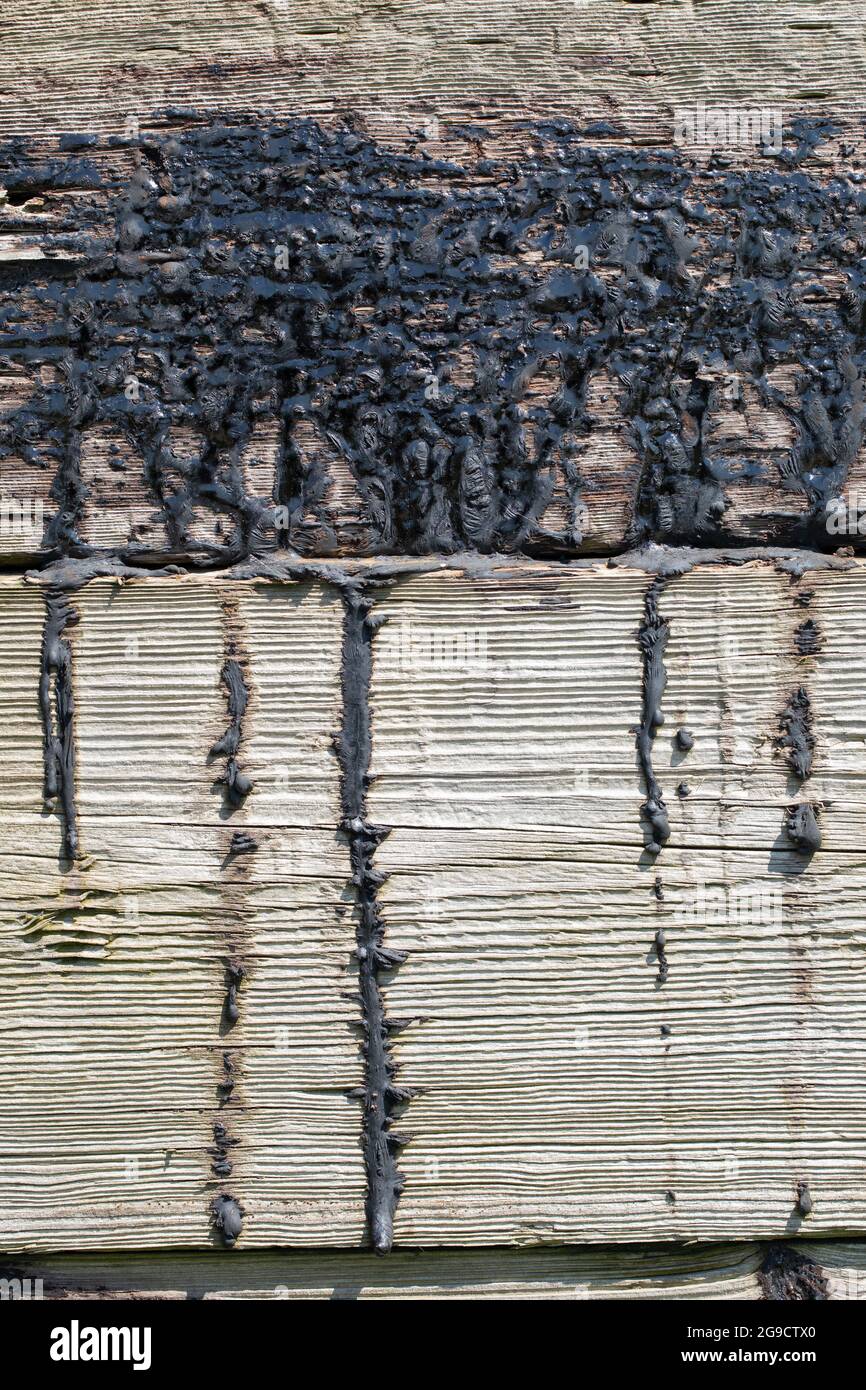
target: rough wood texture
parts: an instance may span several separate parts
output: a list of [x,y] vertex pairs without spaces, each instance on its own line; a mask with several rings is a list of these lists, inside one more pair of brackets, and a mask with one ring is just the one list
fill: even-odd
[[3,221],[6,290],[1,289],[0,552],[7,560],[104,550],[217,564],[283,547],[309,554],[439,552],[613,553],[642,538],[682,543],[811,542],[822,548],[864,543],[859,529],[835,524],[838,506],[858,505],[865,469],[861,257],[866,245],[857,170],[863,163],[846,134],[821,123],[793,129],[779,158],[671,149],[671,123],[656,123],[652,150],[636,128],[550,121],[460,125],[384,143],[372,135],[295,122],[205,125],[176,115],[152,134],[9,145],[0,157],[8,194]]
[[[50,24],[18,4],[3,41],[30,32],[28,65],[0,96],[0,132],[17,137],[30,132],[27,99],[38,101],[39,128],[0,152],[5,188],[0,253],[5,269],[0,484],[14,512],[0,528],[0,554],[8,561],[87,546],[224,563],[275,542],[308,553],[492,550],[599,554],[617,552],[636,535],[671,541],[804,540],[832,550],[825,509],[860,497],[864,475],[862,129],[851,108],[865,58],[856,5],[667,4],[497,4],[316,7],[220,0],[197,7],[53,7]],[[676,145],[684,113],[697,121],[698,101],[736,121],[755,111],[756,129]],[[247,386],[233,393],[213,343],[229,344]],[[245,131],[245,113],[265,106],[277,116],[269,137],[262,115]],[[216,139],[206,126],[215,104],[230,112]],[[724,48],[724,75],[706,62]],[[577,242],[589,258],[575,273]]]
[[[859,846],[862,824],[860,625],[865,571],[808,574],[799,584],[768,566],[701,568],[670,582],[659,603],[671,627],[665,657],[668,674],[653,762],[671,820],[670,840],[655,858],[643,850],[634,731],[641,714],[639,628],[648,580],[635,573],[551,571],[469,582],[449,573],[402,582],[380,605],[390,616],[375,645],[372,818],[394,827],[375,860],[391,876],[381,892],[391,945],[410,954],[388,990],[388,1009],[419,1024],[394,1043],[405,1083],[422,1088],[407,1115],[406,1191],[397,1214],[397,1238],[408,1243],[606,1239],[756,1237],[798,1230],[797,1184],[805,1180],[815,1200],[809,1224],[819,1231],[862,1230],[866,1213],[857,1176],[866,1140],[859,1097],[864,1011]],[[796,784],[778,748],[779,717],[793,688],[810,691],[816,749],[812,779]],[[784,830],[792,802],[820,804],[822,848],[810,861]],[[800,657],[792,635],[807,613],[817,626],[820,654]],[[694,732],[694,749],[684,755],[673,740],[680,725]]]
[[[864,563],[792,576],[766,563],[702,566],[665,582],[628,568],[523,565],[402,575],[388,589],[373,589],[372,685],[371,823],[391,829],[370,860],[386,932],[381,977],[399,1083],[413,1092],[398,1127],[412,1137],[399,1162],[406,1181],[394,1226],[397,1246],[725,1239],[866,1231],[860,1171],[866,1152],[860,1081],[865,1007],[860,882]],[[210,1197],[232,1194],[246,1213],[240,1244],[358,1244],[363,1240],[359,1028],[352,899],[331,735],[338,726],[342,604],[333,585],[182,577],[91,583],[67,596],[80,621],[62,629],[71,649],[78,860],[62,859],[59,819],[42,813],[38,690],[45,587],[4,580],[1,652],[9,782],[3,801],[6,1123],[4,1244],[13,1249],[208,1243]],[[669,628],[653,767],[670,821],[670,839],[651,854],[634,732],[642,717],[641,628],[651,591]],[[237,763],[254,788],[227,817],[224,756],[207,757],[229,723],[221,672],[234,651],[247,691]],[[795,691],[808,692],[812,770],[795,778],[779,720]],[[814,807],[822,848],[807,855],[791,830],[794,805]],[[226,1124],[232,1173],[221,1183],[212,1170],[215,1122]],[[224,1030],[230,965],[243,965],[237,1024]],[[237,1090],[220,1106],[224,1052],[230,1053]],[[256,851],[229,853],[238,832],[260,842]],[[695,747],[681,752],[673,735],[690,728]]]
[[[36,695],[45,605],[39,588],[4,580],[0,602],[0,676],[6,767],[2,796],[2,973],[10,1006],[0,1021],[4,1074],[2,1179],[9,1195],[0,1230],[3,1248],[207,1243],[211,1239],[209,1203],[217,1192],[245,1192],[249,1236],[262,1244],[354,1244],[362,1239],[364,1176],[358,1142],[358,1107],[345,1094],[361,1080],[353,988],[350,864],[335,830],[340,818],[337,765],[329,742],[340,717],[339,671],[342,609],[338,594],[305,584],[266,588],[156,579],[124,587],[99,580],[72,597],[80,622],[66,630],[73,647],[75,794],[80,857],[73,865],[62,857],[59,818],[42,810],[42,731]],[[254,786],[244,805],[229,812],[220,783],[226,759],[209,753],[230,722],[220,676],[229,648],[241,657],[250,690],[238,760]],[[238,1021],[230,1027],[226,1004],[231,962],[243,966]],[[226,1128],[232,1173],[222,1181],[214,1172],[216,1123]]]
[[49,12],[31,0],[16,0],[5,9],[1,54],[9,71],[0,106],[4,130],[43,130],[47,102],[57,129],[114,129],[119,112],[143,113],[170,102],[213,108],[266,105],[284,113],[325,114],[335,109],[460,111],[467,98],[524,109],[528,99],[553,111],[592,101],[605,112],[696,99],[861,107],[866,69],[861,6],[854,0],[773,3],[770,8],[759,0],[726,0],[710,5],[689,0],[650,4],[613,0],[555,0],[541,7],[530,0],[466,0],[457,7],[444,0],[410,0],[383,4],[370,0],[258,0],[198,0],[195,4],[153,0],[145,6],[96,0],[83,8],[73,0],[55,0]]
[[[348,576],[280,566],[281,557],[475,552],[615,556],[638,542],[863,546],[866,392],[862,117],[866,51],[859,3],[589,3],[235,0],[42,6],[13,0],[0,35],[0,563],[12,569],[72,555],[220,568],[257,556],[242,575],[101,578],[65,594],[75,566],[0,582],[0,702],[8,775],[0,792],[0,953],[4,991],[0,1242],[56,1295],[748,1297],[767,1292],[767,1239],[800,1237],[769,1282],[783,1296],[862,1297],[865,1228],[862,1063],[864,1033],[862,612],[866,566],[706,565],[662,582],[637,567],[397,563],[391,588],[370,584],[347,645]],[[684,146],[676,130],[701,104],[785,124],[780,149],[722,139]],[[390,1265],[364,1255],[372,1186],[392,1185],[396,1151],[403,1181]],[[826,524],[837,502],[853,509],[844,527]],[[626,1242],[744,1242],[635,1248]]]
[[[8,1277],[41,1281],[45,1299],[81,1298],[260,1299],[496,1299],[760,1300],[764,1297],[759,1275],[768,1251],[754,1242],[728,1246],[558,1248],[515,1250],[395,1252],[385,1261],[373,1255],[347,1253],[237,1252],[228,1259],[215,1254],[61,1255],[18,1262],[4,1272]],[[861,1243],[797,1242],[791,1247],[818,1265],[826,1281],[828,1298],[835,1300],[858,1300],[866,1296],[866,1257]]]

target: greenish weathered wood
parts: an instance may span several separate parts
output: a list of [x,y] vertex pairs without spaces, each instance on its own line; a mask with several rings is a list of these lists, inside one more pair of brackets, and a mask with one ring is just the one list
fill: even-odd
[[[767,1250],[754,1242],[740,1245],[581,1247],[511,1250],[395,1252],[386,1261],[374,1255],[344,1252],[276,1252],[105,1254],[49,1255],[15,1263],[7,1272],[11,1277],[26,1280],[46,1298],[276,1300],[464,1299],[671,1300],[757,1300],[763,1296],[758,1274]],[[806,1254],[823,1270],[831,1300],[848,1300],[866,1297],[866,1249],[859,1243],[797,1242],[794,1248]]]
[[[45,1298],[148,1298],[223,1300],[348,1300],[502,1300],[536,1298],[564,1300],[649,1300],[728,1301],[761,1300],[765,1294],[758,1275],[768,1249],[754,1242],[736,1245],[643,1245],[547,1247],[534,1250],[453,1250],[396,1252],[386,1259],[355,1252],[317,1251],[189,1252],[154,1251],[147,1254],[80,1254],[31,1257],[7,1267],[8,1294],[35,1293]],[[828,1298],[837,1302],[866,1298],[866,1247],[857,1241],[793,1241],[791,1250],[813,1262],[826,1282]]]

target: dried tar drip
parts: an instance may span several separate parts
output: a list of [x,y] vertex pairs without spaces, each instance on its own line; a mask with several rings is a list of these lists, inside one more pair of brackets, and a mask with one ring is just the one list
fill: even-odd
[[807,803],[801,803],[789,809],[786,818],[786,827],[789,838],[797,848],[808,854],[815,853],[821,846],[821,835],[813,807]]
[[[430,158],[421,137],[395,153],[349,127],[326,131],[310,120],[232,119],[130,139],[64,138],[55,156],[31,153],[21,139],[0,150],[6,230],[33,232],[33,216],[16,212],[33,194],[75,188],[74,210],[43,231],[44,259],[8,268],[0,294],[0,355],[32,383],[29,398],[0,421],[0,448],[39,478],[53,476],[47,550],[82,555],[90,432],[109,442],[108,482],[99,481],[101,506],[144,495],[160,520],[158,537],[131,535],[123,550],[189,555],[200,563],[222,563],[281,544],[305,552],[571,551],[585,541],[584,462],[595,422],[588,400],[592,382],[609,391],[637,460],[634,537],[693,543],[739,541],[726,516],[727,486],[774,484],[799,495],[803,522],[780,521],[777,539],[837,547],[827,524],[864,436],[866,192],[857,173],[822,180],[799,166],[832,129],[829,122],[794,121],[783,150],[747,169],[691,163],[684,151],[598,146],[566,120],[522,124],[527,150],[518,161],[469,155],[460,165]],[[742,409],[746,395],[784,418],[793,443],[763,461],[726,452],[712,431],[721,410]],[[275,477],[262,482],[260,428],[276,441]],[[334,499],[335,467],[357,496],[347,516]],[[455,126],[461,148],[481,146]]]
[[221,780],[224,785],[227,804],[231,809],[240,806],[252,789],[251,779],[239,768],[237,757],[241,741],[243,716],[247,708],[248,692],[241,665],[234,659],[229,659],[224,663],[221,680],[227,692],[230,721],[228,730],[212,747],[211,756],[225,756],[227,760],[225,772]]
[[[807,690],[801,686],[791,696],[780,718],[781,735],[776,745],[785,752],[793,777],[802,782],[811,775],[815,742],[812,730],[813,722],[810,699]],[[796,849],[807,855],[814,854],[821,846],[822,840],[815,809],[809,803],[799,803],[787,808],[784,824],[789,840]]]
[[823,1301],[829,1299],[829,1287],[825,1274],[818,1264],[792,1247],[782,1243],[776,1243],[769,1246],[758,1276],[764,1299],[772,1301]]
[[228,987],[223,1010],[224,1018],[227,1028],[231,1028],[237,1021],[239,1017],[239,1011],[238,994],[245,975],[245,971],[242,965],[235,961],[230,961],[226,968],[227,983]]
[[814,748],[813,722],[808,691],[802,685],[791,696],[780,718],[781,735],[776,745],[785,752],[792,772],[799,780],[805,780],[811,773]]
[[638,634],[638,639],[643,658],[643,710],[642,721],[636,732],[637,750],[648,796],[641,808],[646,827],[646,850],[656,856],[669,838],[670,830],[667,813],[660,786],[654,774],[652,755],[652,746],[657,730],[665,722],[661,704],[667,678],[664,662],[664,656],[669,633],[669,623],[659,615],[658,602],[661,585],[658,580],[648,588],[645,600],[644,619]]
[[242,1231],[244,1213],[236,1199],[226,1194],[219,1194],[213,1201],[211,1208],[211,1213],[214,1226],[220,1232],[224,1245],[230,1248],[234,1246]]
[[374,1251],[385,1255],[392,1246],[394,1214],[404,1180],[396,1165],[399,1152],[408,1139],[392,1127],[393,1116],[412,1095],[411,1089],[396,1084],[397,1065],[391,1054],[390,1035],[397,1026],[387,1020],[380,976],[403,963],[406,956],[384,945],[384,930],[376,895],[384,877],[373,868],[373,856],[389,829],[371,824],[366,817],[366,794],[371,746],[369,694],[373,636],[377,625],[368,600],[355,588],[344,590],[345,615],[342,672],[343,696],[343,725],[336,742],[342,770],[341,791],[344,830],[348,838],[358,911],[356,950],[363,1033],[364,1085],[352,1093],[363,1105],[363,1145],[367,1182],[366,1212],[369,1238]]
[[67,629],[78,622],[78,616],[65,595],[51,591],[46,597],[46,613],[43,634],[39,696],[44,738],[44,793],[46,801],[59,801],[63,820],[63,848],[67,859],[74,859],[78,852],[78,836],[76,822],[74,736],[73,722],[74,710],[71,649],[65,634]]

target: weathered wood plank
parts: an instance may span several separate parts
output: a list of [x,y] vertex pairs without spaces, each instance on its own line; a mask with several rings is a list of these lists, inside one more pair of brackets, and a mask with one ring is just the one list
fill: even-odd
[[[37,694],[45,605],[41,589],[6,579],[0,595],[0,693],[6,749],[0,858],[2,969],[8,1007],[2,1019],[2,1175],[8,1195],[0,1236],[5,1249],[207,1244],[213,1237],[209,1206],[216,1194],[243,1191],[250,1243],[353,1244],[362,1239],[364,1176],[358,1145],[358,1107],[346,1094],[360,1079],[352,962],[352,909],[348,857],[335,831],[340,819],[337,766],[329,741],[340,720],[341,604],[337,593],[309,584],[267,587],[157,578],[137,586],[97,581],[69,597],[80,621],[63,629],[72,647],[77,860],[63,855],[63,827],[42,809],[42,731]],[[221,670],[236,660],[248,689],[237,762],[254,786],[242,805],[226,804],[225,756],[209,754],[230,723]],[[234,965],[243,969],[236,1023],[231,1022],[227,995]],[[232,1171],[220,1174],[211,1166],[227,1159]]]
[[[17,138],[31,129],[28,101],[38,102],[38,128],[0,150],[4,414],[0,443],[0,555],[8,562],[90,546],[221,563],[275,544],[313,553],[488,550],[609,554],[641,535],[677,542],[777,540],[839,545],[836,504],[864,502],[862,124],[864,46],[855,4],[714,5],[711,19],[691,4],[557,4],[549,10],[480,0],[469,6],[337,4],[310,18],[302,5],[214,0],[194,12],[95,5],[85,21],[64,2],[47,25],[18,3],[2,44],[32,30],[28,61],[0,95],[0,133]],[[230,345],[238,377],[204,344]],[[723,45],[740,63],[707,67]],[[239,16],[250,29],[238,60]]]
[[8,75],[0,101],[4,129],[41,131],[47,104],[59,129],[114,129],[119,113],[138,113],[172,102],[219,110],[230,104],[318,114],[335,109],[461,109],[467,98],[523,110],[528,100],[557,111],[590,100],[605,112],[689,100],[784,102],[860,107],[866,73],[861,7],[853,0],[784,0],[769,7],[757,0],[723,0],[709,7],[683,0],[632,5],[619,0],[553,0],[542,8],[528,0],[468,0],[459,6],[427,0],[383,6],[367,0],[319,0],[313,9],[302,0],[205,0],[180,8],[170,0],[153,0],[146,6],[97,0],[83,8],[70,0],[55,0],[49,13],[24,0],[7,5],[0,50]]
[[[641,717],[640,628],[649,579],[633,572],[554,570],[468,582],[449,572],[404,581],[380,603],[389,618],[374,646],[371,816],[393,828],[375,864],[390,875],[380,894],[391,946],[409,955],[387,988],[388,1012],[415,1022],[393,1042],[403,1084],[420,1088],[403,1123],[413,1139],[402,1160],[407,1185],[397,1213],[396,1239],[407,1244],[557,1240],[755,1238],[799,1229],[861,1231],[866,1217],[858,1176],[866,1143],[860,1099],[864,1006],[861,741],[854,692],[861,689],[863,571],[808,575],[799,583],[767,566],[698,569],[663,588],[658,602],[670,625],[663,727],[654,743],[654,768],[670,822],[670,838],[657,855],[649,854],[634,736]],[[814,776],[795,780],[777,744],[785,702],[801,685],[811,694]],[[786,828],[793,803],[815,805],[824,844],[813,858],[799,850]],[[820,635],[818,655],[799,656],[792,635],[808,612]],[[673,736],[682,725],[694,734],[694,750],[680,753]],[[811,1214],[799,1211],[800,1183],[812,1193]]]
[[[494,1299],[757,1300],[767,1297],[760,1276],[768,1251],[755,1243],[735,1245],[580,1247],[515,1250],[395,1252],[384,1262],[374,1255],[345,1252],[234,1252],[229,1258],[218,1254],[162,1253],[111,1255],[54,1255],[17,1262],[8,1275],[30,1280],[46,1299],[82,1298],[247,1299],[321,1299],[354,1301],[360,1299]],[[806,1268],[832,1300],[859,1300],[866,1296],[866,1260],[862,1243],[792,1242],[787,1251],[811,1262]]]
[[[412,1143],[398,1156],[405,1183],[394,1226],[397,1247],[665,1240],[713,1241],[864,1232],[861,1066],[866,1013],[863,943],[861,633],[866,563],[795,576],[768,563],[702,566],[662,582],[635,568],[520,564],[404,573],[370,588],[372,755],[365,816],[391,833],[368,850],[353,889],[331,735],[341,724],[341,651],[346,639],[340,579],[268,582],[234,576],[97,579],[65,596],[80,621],[59,628],[72,660],[75,857],[68,855],[68,817],[43,812],[40,655],[49,586],[2,581],[0,703],[7,748],[0,854],[4,980],[4,1246],[14,1250],[206,1245],[212,1196],[233,1194],[246,1211],[241,1245],[359,1245],[365,1238],[359,1085],[362,1079],[354,906],[359,883],[383,916],[386,953],[379,962],[390,1054],[411,1097],[392,1112]],[[652,773],[671,833],[655,853],[634,732],[648,719],[639,631],[666,626],[661,726],[652,745]],[[221,671],[237,661],[246,695],[237,764],[253,787],[228,814],[225,753],[207,757],[231,720]],[[797,690],[807,694],[810,766],[795,777],[780,718]],[[793,806],[812,806],[823,843],[811,856],[796,838]],[[225,1029],[229,966],[243,965],[237,1023]],[[231,1172],[219,1181],[214,1123],[226,1124]],[[225,1052],[236,1087],[224,1102]],[[687,726],[695,744],[683,752],[674,735]]]
[[[311,554],[483,551],[611,554],[640,539],[703,543],[769,541],[864,545],[840,506],[860,507],[865,465],[859,261],[864,245],[856,156],[846,135],[812,127],[818,146],[795,134],[778,158],[672,147],[673,125],[659,125],[654,151],[632,130],[535,121],[530,151],[506,147],[527,125],[481,130],[474,144],[454,122],[433,151],[406,131],[393,149],[372,136],[300,122],[204,125],[177,118],[165,130],[73,149],[11,144],[0,157],[9,197],[3,226],[18,260],[3,291],[0,552],[9,561],[93,550],[219,564],[279,547]],[[28,231],[39,260],[15,251]]]
[[[660,585],[638,569],[478,566],[405,577],[360,599],[346,674],[345,580],[165,577],[58,592],[0,581],[0,702],[8,783],[0,792],[0,947],[4,984],[0,1245],[26,1253],[54,1296],[751,1298],[767,1292],[765,1237],[866,1231],[860,1098],[864,1030],[862,605],[866,566],[843,573],[704,567]],[[0,565],[99,555],[223,568],[244,557],[484,553],[615,556],[638,542],[862,546],[866,503],[863,169],[866,44],[857,3],[595,3],[470,0],[468,4],[204,0],[197,6],[12,2],[0,30]],[[864,1296],[860,1242],[797,1242],[832,1298]],[[356,1252],[390,1189],[394,1153],[404,1179],[390,1264]],[[645,693],[652,644],[664,646],[663,728]],[[49,812],[42,798],[44,723],[59,797]],[[728,123],[721,136],[683,138],[708,107]],[[332,740],[349,704],[359,747]],[[413,1140],[389,1154],[383,1114]],[[633,1241],[750,1242],[632,1248]],[[274,1255],[271,1245],[343,1249]]]

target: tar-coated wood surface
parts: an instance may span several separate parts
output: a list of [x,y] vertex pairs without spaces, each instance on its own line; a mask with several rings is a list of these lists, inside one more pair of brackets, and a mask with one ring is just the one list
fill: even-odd
[[[863,1298],[863,1050],[866,1043],[863,636],[866,568],[807,570],[799,580],[771,562],[700,566],[660,587],[668,681],[652,757],[672,826],[659,856],[647,854],[635,730],[642,717],[640,629],[652,576],[640,569],[530,564],[431,568],[370,592],[386,623],[374,633],[369,818],[391,830],[374,854],[386,946],[407,956],[382,982],[400,1083],[413,1090],[399,1124],[408,1136],[390,1262],[366,1255],[359,1091],[364,1076],[355,951],[357,895],[343,831],[338,758],[344,613],[339,588],[316,577],[269,583],[218,575],[94,581],[70,595],[75,810],[81,857],[64,860],[62,816],[45,807],[39,688],[46,590],[19,572],[46,557],[42,531],[0,528],[0,708],[4,773],[0,790],[0,1185],[0,1245],[52,1294],[272,1297],[759,1297],[763,1240],[790,1237],[824,1269],[832,1298]],[[311,117],[330,130],[349,122],[399,156],[422,128],[431,156],[457,164],[534,158],[525,121],[606,122],[598,139],[611,150],[668,149],[677,107],[728,102],[839,121],[802,167],[822,188],[862,162],[866,42],[859,3],[473,1],[467,3],[253,0],[133,4],[10,1],[0,22],[0,137],[21,138],[50,171],[39,187],[0,195],[0,264],[23,304],[66,251],[56,237],[99,228],[107,200],[64,180],[63,132],[98,133],[93,160],[120,189],[134,170],[138,131],[185,132],[215,113]],[[764,545],[799,518],[806,500],[780,482],[779,465],[797,440],[790,416],[747,392],[730,411],[719,396],[705,423],[708,449],[745,465],[724,487],[731,540]],[[592,434],[583,456],[584,554],[618,554],[630,544],[640,464],[622,429],[619,385],[601,373],[591,385]],[[80,546],[164,556],[172,549],[148,479],[131,469],[121,496],[110,460],[126,444],[96,425],[81,440]],[[356,551],[367,521],[354,478],[332,441],[301,430],[300,447],[325,468],[337,553]],[[254,791],[229,814],[214,748],[229,721],[222,669],[239,660],[249,689],[240,751]],[[808,690],[815,750],[810,776],[794,779],[777,744],[784,703],[801,686]],[[57,512],[53,473],[9,451],[0,460],[1,495]],[[250,496],[275,499],[278,439],[266,423],[240,461]],[[222,1191],[244,1209],[237,1251],[220,1251],[209,1204]],[[784,829],[795,804],[813,806],[823,842],[809,858]],[[2,411],[27,401],[33,370],[10,358],[0,368]],[[203,510],[193,518],[188,553],[225,539],[225,516]],[[816,264],[816,302],[837,302],[843,282]],[[554,532],[569,522],[560,487],[544,524]],[[238,1019],[227,1027],[227,988],[239,965]],[[772,384],[794,409],[798,387],[785,368]],[[671,742],[682,724],[695,735],[688,754]],[[194,452],[195,440],[177,434],[178,458]],[[846,487],[866,477],[861,449]],[[755,160],[732,150],[734,172]]]

